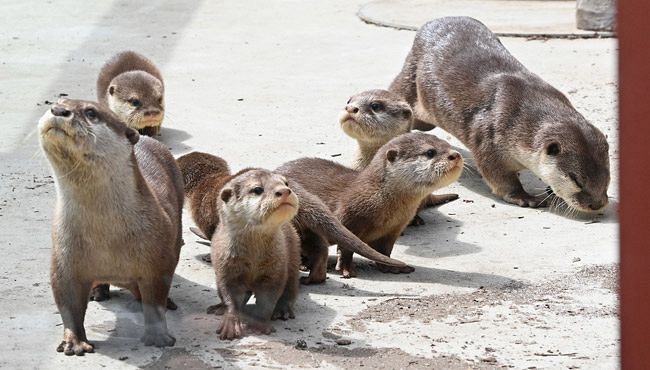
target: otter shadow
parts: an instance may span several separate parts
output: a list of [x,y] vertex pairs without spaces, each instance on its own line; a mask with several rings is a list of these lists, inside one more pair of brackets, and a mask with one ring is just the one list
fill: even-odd
[[193,136],[185,131],[171,128],[163,126],[161,128],[161,132],[160,136],[157,136],[156,139],[168,146],[168,147],[172,153],[176,154],[180,152],[187,152],[193,148],[183,143]]
[[404,252],[410,255],[426,258],[439,258],[464,255],[481,252],[481,248],[473,244],[459,241],[457,240],[459,232],[463,229],[463,222],[445,215],[436,208],[429,208],[418,213],[425,222],[425,225],[415,227],[411,226],[405,229],[402,236],[398,240],[398,244],[408,246]]
[[469,272],[461,272],[452,270],[431,268],[423,266],[413,265],[415,271],[408,274],[399,274],[383,273],[376,269],[373,262],[365,260],[355,260],[357,270],[359,274],[354,279],[370,280],[375,281],[397,281],[406,283],[410,282],[417,283],[434,283],[451,286],[469,288],[492,287],[499,287],[515,285],[522,283],[514,279],[498,275]]
[[[144,322],[143,315],[133,297],[127,290],[111,290],[112,299],[102,302],[90,302],[115,313],[115,321],[107,321],[101,324],[87,325],[90,339],[99,354],[123,361],[132,366],[162,368],[163,364],[174,363],[173,359],[178,356],[192,362],[198,368],[212,368],[216,365],[231,368],[240,367],[232,361],[241,361],[242,357],[227,355],[232,352],[241,352],[241,340],[225,341],[219,339],[216,330],[221,317],[205,313],[207,307],[219,302],[217,289],[195,282],[175,274],[170,296],[178,306],[177,310],[167,312],[166,317],[170,333],[178,339],[175,345],[161,350],[154,347],[144,347],[139,338],[144,334]],[[328,302],[342,297],[382,297],[387,295],[350,287],[344,282],[331,279],[325,284],[305,286],[301,286],[294,310],[296,315],[295,319],[284,321],[277,320],[271,322],[276,332],[258,337],[263,340],[278,341],[292,347],[300,340],[308,339],[318,341],[330,327],[338,315]],[[98,332],[108,333],[107,339],[97,340]],[[311,294],[326,295],[318,301],[312,299]],[[219,354],[224,360],[215,357],[215,353]]]

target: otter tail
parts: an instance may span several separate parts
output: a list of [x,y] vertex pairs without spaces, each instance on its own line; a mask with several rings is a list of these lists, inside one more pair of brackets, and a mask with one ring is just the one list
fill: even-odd
[[400,261],[384,255],[375,250],[362,241],[344,226],[321,200],[306,190],[296,182],[292,182],[290,186],[299,197],[300,205],[298,214],[295,217],[294,221],[298,223],[300,228],[309,229],[321,235],[331,242],[336,244],[340,247],[356,253],[373,261],[392,266],[402,267],[407,265]]

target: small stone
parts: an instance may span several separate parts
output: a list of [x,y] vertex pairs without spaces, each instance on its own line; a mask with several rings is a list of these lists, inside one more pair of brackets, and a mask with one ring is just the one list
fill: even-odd
[[307,348],[307,344],[305,340],[299,339],[296,343],[294,347],[297,349],[305,349]]
[[488,352],[495,352],[496,350],[494,348],[490,347],[485,347],[485,351]]
[[130,357],[126,356],[123,356],[119,357],[119,359],[120,361],[124,361],[128,359]]
[[337,339],[336,342],[336,344],[341,345],[350,345],[352,343],[351,340],[347,339]]

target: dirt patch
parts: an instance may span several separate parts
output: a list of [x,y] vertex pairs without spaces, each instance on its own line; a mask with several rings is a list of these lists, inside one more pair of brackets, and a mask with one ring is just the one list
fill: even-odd
[[216,367],[207,364],[198,357],[194,355],[182,348],[174,348],[172,349],[168,349],[164,351],[161,357],[154,362],[144,367],[146,369],[164,370],[171,369],[196,370],[213,369]]
[[572,295],[588,289],[601,288],[617,293],[618,287],[618,265],[594,265],[585,267],[574,274],[537,284],[512,283],[499,287],[481,287],[472,293],[438,295],[413,298],[394,298],[365,309],[352,319],[348,320],[348,324],[356,331],[366,331],[364,321],[389,322],[405,316],[426,323],[432,320],[439,320],[452,316],[458,317],[458,323],[462,324],[479,321],[484,307],[491,306],[510,305],[510,309],[517,310],[517,305],[531,304],[540,309],[562,315],[580,315],[603,316],[618,315],[617,306],[590,306],[574,309]]
[[328,345],[320,345],[316,347],[306,347],[299,349],[289,343],[270,342],[262,345],[243,346],[238,349],[247,348],[252,351],[263,352],[266,358],[284,367],[320,367],[325,363],[329,365],[346,369],[351,368],[386,369],[447,369],[451,370],[464,369],[491,369],[495,368],[494,364],[484,363],[470,363],[455,357],[447,356],[428,358],[413,356],[397,348],[349,348],[338,345],[334,346]]

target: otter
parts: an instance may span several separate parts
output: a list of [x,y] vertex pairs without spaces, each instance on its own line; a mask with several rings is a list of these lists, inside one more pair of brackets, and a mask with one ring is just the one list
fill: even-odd
[[[302,284],[315,284],[322,283],[326,280],[327,272],[328,244],[324,244],[319,241],[324,238],[338,244],[341,248],[353,251],[371,260],[388,265],[400,267],[407,266],[402,262],[382,255],[363,242],[351,232],[342,225],[336,217],[320,199],[307,191],[300,184],[290,181],[291,188],[301,201],[297,216],[292,221],[301,236],[301,251],[309,270],[309,275],[300,279]],[[194,152],[178,157],[177,162],[182,172],[185,184],[185,192],[192,217],[199,229],[195,234],[211,240],[220,220],[218,210],[219,194],[225,183],[231,180],[233,176],[230,172],[226,161],[214,155],[198,152]]]
[[428,22],[419,29],[402,70],[392,83],[389,90],[402,96],[413,106],[415,117],[433,127],[437,125],[457,138],[473,152],[478,168],[493,194],[507,202],[524,207],[536,207],[548,205],[547,199],[527,194],[517,175],[520,170],[529,169],[538,176],[571,208],[585,212],[598,212],[608,204],[607,189],[610,181],[608,147],[605,135],[583,117],[571,104],[565,95],[528,70],[508,52],[497,37],[483,23],[468,17],[445,17]]
[[[314,158],[305,158],[287,162],[276,170],[322,200],[337,217],[342,224],[362,240],[382,254],[390,256],[395,242],[417,211],[423,199],[433,191],[448,185],[457,180],[463,170],[463,160],[461,155],[450,147],[449,143],[432,135],[416,132],[401,135],[391,140],[379,149],[368,166],[360,172],[329,160]],[[356,274],[352,260],[353,252],[341,248],[336,266],[345,278]],[[381,263],[376,263],[381,272],[408,273],[415,269],[410,266],[388,266]],[[301,230],[317,243],[328,246],[332,241],[317,235],[310,234],[310,230]]]
[[[347,135],[357,140],[358,144],[358,154],[353,168],[360,170],[364,169],[372,160],[378,149],[391,139],[402,134],[410,132],[414,127],[412,110],[409,104],[400,96],[387,90],[377,89],[361,92],[350,97],[339,117],[339,122],[342,129]],[[458,199],[458,194],[446,194],[440,195],[430,194],[423,202],[420,208],[440,205]],[[424,221],[416,214],[410,225],[423,225]]]
[[128,126],[137,130],[142,134],[149,136],[159,135],[162,121],[164,117],[164,85],[161,73],[155,65],[147,58],[133,51],[125,51],[114,56],[106,62],[100,71],[97,81],[97,97],[99,102],[109,107]]
[[[224,315],[217,331],[221,339],[233,339],[243,336],[243,322],[252,330],[267,334],[273,330],[269,320],[294,318],[293,306],[297,295],[299,281],[300,241],[291,221],[299,210],[299,199],[288,185],[285,177],[260,169],[245,169],[231,178],[219,192],[218,209],[220,221],[212,238],[212,261],[216,276],[218,291],[224,310],[217,310]],[[247,311],[246,303],[253,293],[256,298],[255,309]]]
[[137,131],[128,127],[108,109],[94,102],[62,99],[52,106],[39,121],[39,140],[55,177],[57,200],[53,219],[51,281],[54,298],[63,320],[64,330],[63,340],[56,350],[67,355],[82,355],[95,349],[86,336],[84,321],[90,288],[99,283],[111,283],[128,289],[142,301],[146,332],[141,339],[145,345],[174,346],[175,339],[167,330],[165,308],[173,276],[183,242],[181,232],[181,212],[183,204],[183,187],[181,173],[172,155],[164,145],[148,137],[140,137]]

